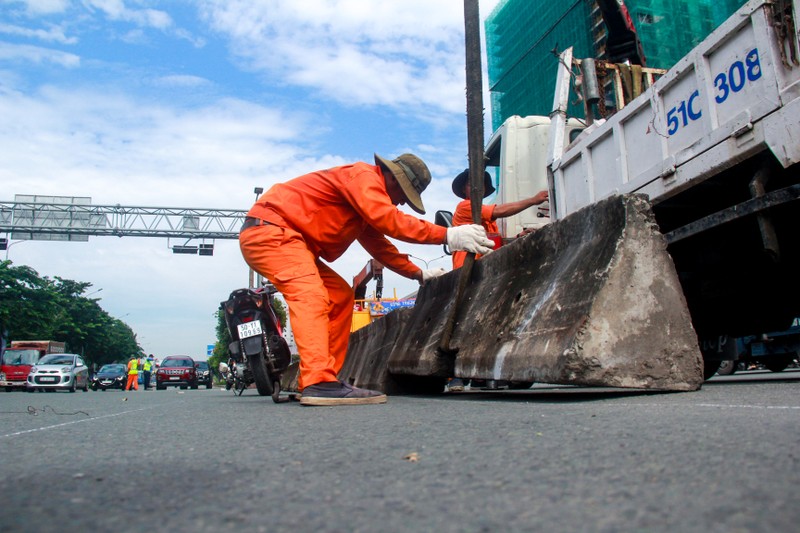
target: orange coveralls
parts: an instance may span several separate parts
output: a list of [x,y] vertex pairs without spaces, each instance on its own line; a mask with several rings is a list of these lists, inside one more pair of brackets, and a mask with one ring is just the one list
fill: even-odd
[[[457,206],[452,219],[452,225],[455,226],[473,224],[470,199],[464,199]],[[498,225],[493,218],[494,210],[497,204],[481,205],[481,221],[482,225],[488,234],[495,233],[499,233]],[[467,254],[465,251],[452,251],[453,269],[460,268],[463,264]],[[476,254],[476,260],[480,258],[482,254]]]
[[303,388],[317,383],[335,381],[345,359],[351,326],[354,298],[352,287],[320,259],[330,262],[341,256],[356,239],[367,252],[392,271],[412,279],[421,271],[385,237],[387,235],[406,242],[440,244],[446,240],[446,229],[401,212],[391,203],[380,167],[360,162],[353,164],[310,173],[272,187],[257,200],[247,215],[269,223],[244,230],[239,237],[241,252],[249,266],[270,280],[283,295],[288,305],[291,324],[300,357],[299,388]]
[[125,390],[138,390],[138,361],[134,359],[129,361],[127,366],[128,374]]

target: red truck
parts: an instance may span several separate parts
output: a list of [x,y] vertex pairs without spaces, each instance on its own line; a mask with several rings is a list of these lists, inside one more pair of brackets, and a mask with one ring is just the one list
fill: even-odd
[[15,388],[26,390],[26,381],[32,366],[36,364],[43,355],[54,353],[65,353],[65,342],[38,340],[36,341],[12,341],[9,346],[2,355],[0,362],[0,387],[5,387],[6,391],[11,391]]

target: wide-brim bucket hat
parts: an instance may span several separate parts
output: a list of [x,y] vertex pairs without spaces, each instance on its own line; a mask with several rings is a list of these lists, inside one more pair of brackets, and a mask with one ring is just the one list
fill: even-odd
[[406,197],[408,204],[417,212],[421,214],[425,214],[425,209],[421,198],[421,194],[431,182],[431,175],[429,170],[425,163],[415,155],[406,153],[393,160],[388,160],[374,153],[374,156],[376,165],[380,166],[391,172],[397,181]]
[[[469,181],[469,169],[466,169],[456,176],[452,184],[452,189],[455,195],[463,199],[467,199],[464,193],[465,184]],[[493,186],[492,179],[489,173],[485,171],[484,174],[484,191],[483,198],[487,197],[495,192],[495,187]]]

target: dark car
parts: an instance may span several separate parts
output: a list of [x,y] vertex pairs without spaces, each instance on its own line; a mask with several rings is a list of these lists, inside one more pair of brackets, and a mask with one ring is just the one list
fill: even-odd
[[197,369],[195,365],[195,361],[189,356],[168,356],[163,359],[160,366],[156,372],[156,390],[163,390],[170,386],[179,386],[182,390],[190,387],[193,389],[198,389],[198,382]]
[[213,385],[213,376],[211,370],[207,361],[197,361],[196,364],[198,385],[205,385],[207,389],[211,389]]
[[124,391],[127,380],[127,368],[125,364],[107,364],[102,366],[98,372],[91,378],[91,386],[92,390],[104,390],[116,388]]

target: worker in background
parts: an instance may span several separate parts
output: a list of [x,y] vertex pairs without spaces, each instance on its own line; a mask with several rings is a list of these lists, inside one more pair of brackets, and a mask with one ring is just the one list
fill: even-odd
[[[548,200],[548,191],[544,190],[532,197],[504,204],[487,204],[481,206],[481,224],[489,236],[501,241],[498,226],[495,220],[517,214],[530,207],[539,205]],[[452,219],[453,226],[459,226],[472,223],[471,202],[469,198],[469,170],[466,169],[453,180],[452,187],[454,194],[463,199],[457,206]],[[495,192],[491,177],[488,172],[484,172],[484,199]],[[461,267],[466,257],[466,251],[454,251],[452,255],[453,269]],[[500,246],[501,242],[494,242],[495,248]],[[481,255],[476,255],[477,260]]]
[[127,366],[128,376],[126,385],[125,390],[138,390],[138,371],[139,365],[137,357],[133,356],[129,361]]
[[153,354],[150,354],[143,362],[142,368],[144,375],[144,381],[143,385],[145,390],[149,389],[152,372],[153,362],[154,361]]
[[[548,191],[544,190],[532,197],[517,201],[504,204],[481,204],[481,223],[488,236],[494,240],[494,250],[502,244],[502,240],[496,220],[517,214],[528,208],[542,203],[548,200]],[[454,194],[463,199],[457,206],[452,219],[452,225],[456,227],[473,223],[470,196],[469,169],[465,169],[453,179],[452,188]],[[465,382],[459,378],[451,378],[448,382],[447,387],[450,392],[459,392],[464,390]],[[452,251],[453,270],[459,268],[463,265],[467,253],[463,251]],[[495,192],[491,177],[488,172],[484,172],[484,199]],[[472,388],[479,384],[483,384],[483,380],[472,380]],[[477,254],[476,259],[480,258],[481,254]]]
[[272,187],[258,199],[247,215],[239,237],[241,252],[249,266],[267,278],[282,294],[288,305],[291,323],[300,357],[299,385],[302,405],[335,405],[384,403],[387,397],[380,392],[357,388],[339,381],[337,376],[345,360],[354,306],[354,294],[351,286],[326,264],[339,258],[355,240],[373,257],[395,273],[422,282],[444,273],[444,269],[423,270],[398,251],[386,236],[416,244],[447,244],[451,249],[485,253],[491,250],[492,243],[480,225],[467,225],[456,228],[444,228],[402,212],[396,206],[408,203],[414,211],[424,215],[425,209],[420,195],[431,181],[430,171],[422,160],[411,154],[404,154],[391,161],[375,154],[375,164],[360,162],[310,173]]

